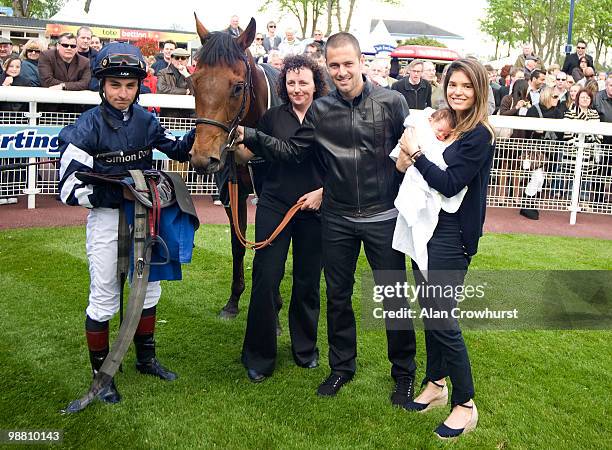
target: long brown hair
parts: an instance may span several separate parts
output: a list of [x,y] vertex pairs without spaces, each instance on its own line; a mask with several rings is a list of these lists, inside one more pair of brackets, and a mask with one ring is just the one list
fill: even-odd
[[458,139],[463,134],[472,130],[481,122],[489,131],[493,140],[494,135],[493,130],[488,121],[488,101],[489,85],[488,74],[483,65],[474,59],[468,58],[455,60],[451,63],[444,79],[443,90],[446,102],[448,105],[447,91],[450,78],[455,71],[463,72],[468,78],[474,89],[474,103],[471,109],[461,117],[449,106],[455,118],[457,125],[453,133]]

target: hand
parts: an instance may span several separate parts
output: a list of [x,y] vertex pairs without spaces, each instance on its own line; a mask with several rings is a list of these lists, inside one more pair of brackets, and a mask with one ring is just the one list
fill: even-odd
[[53,86],[50,86],[49,89],[58,90],[63,90],[63,84],[61,83]]
[[406,152],[402,151],[399,156],[396,162],[396,166],[397,170],[403,173],[405,173],[408,168],[413,164],[412,160],[410,157]]
[[375,84],[381,87],[388,87],[388,83],[387,79],[381,76],[375,75],[371,76],[370,75],[370,80]]
[[190,76],[191,75],[188,70],[186,66],[180,66],[180,68],[178,68],[179,73],[185,77],[186,78]]
[[418,146],[414,138],[412,129],[409,126],[404,132],[399,142],[402,152],[407,154],[408,157],[412,157],[415,153],[419,151]]
[[519,109],[525,106],[525,102],[524,100],[520,100],[516,103],[515,108],[518,109]]
[[235,152],[236,162],[240,164],[245,164],[255,156],[249,149],[242,144],[238,144],[236,147]]
[[5,86],[11,86],[13,82],[13,77],[9,76],[7,76],[4,81],[2,85]]
[[235,131],[235,135],[236,143],[241,143],[244,139],[244,127],[242,126],[237,126]]
[[305,194],[297,200],[299,201],[297,202],[304,201],[304,203],[301,207],[300,210],[318,211],[320,207],[322,202],[323,188],[318,189]]

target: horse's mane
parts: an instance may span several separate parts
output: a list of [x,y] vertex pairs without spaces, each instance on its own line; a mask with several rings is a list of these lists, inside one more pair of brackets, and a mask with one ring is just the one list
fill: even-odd
[[232,65],[237,62],[245,60],[245,53],[242,48],[238,45],[237,40],[229,33],[221,31],[209,33],[204,40],[201,47],[197,53],[198,65],[202,64],[212,66],[221,63],[228,65]]

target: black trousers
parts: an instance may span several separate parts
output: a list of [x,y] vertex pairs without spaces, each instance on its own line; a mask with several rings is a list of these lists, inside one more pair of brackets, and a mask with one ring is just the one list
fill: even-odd
[[[406,282],[405,255],[392,248],[392,240],[396,219],[381,222],[363,223],[351,222],[340,216],[324,213],[322,218],[323,252],[324,271],[327,287],[327,317],[329,352],[329,363],[333,373],[351,377],[356,372],[356,327],[352,301],[353,286],[357,260],[363,243],[367,260],[374,273],[375,284],[390,284]],[[415,333],[410,319],[403,319],[403,326],[386,327],[388,357],[392,365],[391,374],[395,379],[401,375],[413,375],[416,368],[414,359],[416,352]],[[398,301],[383,303],[385,310],[408,307],[407,299],[403,298]]]
[[[242,362],[246,368],[254,369],[263,374],[270,375],[274,370],[277,351],[276,320],[277,308],[274,294],[277,290],[284,275],[289,246],[292,241],[293,248],[293,284],[288,316],[293,357],[297,365],[307,365],[314,357],[318,357],[317,332],[320,307],[321,247],[321,221],[314,213],[302,218],[294,218],[278,236],[271,245],[255,252],[252,276],[252,288],[242,353]],[[259,205],[256,212],[256,225],[255,233],[257,241],[263,240],[269,236],[282,220],[283,215]]]
[[[452,384],[451,404],[465,403],[475,395],[470,363],[466,346],[457,319],[452,318],[450,311],[458,305],[455,298],[443,298],[435,296],[436,289],[426,291],[435,293],[427,296],[418,295],[420,306],[430,311],[444,311],[449,315],[449,319],[424,318],[426,351],[427,357],[425,383],[430,380],[435,381],[449,376]],[[457,214],[451,214],[441,211],[438,224],[428,244],[428,279],[426,282],[414,260],[412,266],[416,282],[425,286],[462,286],[471,258],[465,252]]]

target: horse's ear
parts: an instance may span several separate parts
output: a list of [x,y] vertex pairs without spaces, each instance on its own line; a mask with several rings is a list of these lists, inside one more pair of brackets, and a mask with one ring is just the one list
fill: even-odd
[[196,13],[194,11],[194,15],[196,23],[196,28],[197,34],[199,35],[202,45],[204,41],[204,40],[209,33],[207,29],[204,26],[199,20]]
[[243,50],[245,50],[250,47],[255,37],[256,33],[256,22],[254,18],[251,18],[248,26],[240,35],[237,39],[238,43]]

